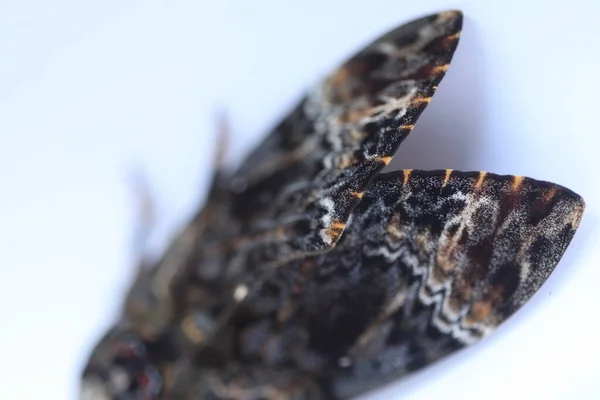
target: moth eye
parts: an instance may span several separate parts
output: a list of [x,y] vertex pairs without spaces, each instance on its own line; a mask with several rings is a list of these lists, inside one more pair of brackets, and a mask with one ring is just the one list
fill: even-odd
[[134,335],[121,333],[117,336],[109,337],[99,344],[99,347],[84,371],[80,398],[86,400],[135,399],[153,400],[157,399],[162,387],[162,380],[160,372],[148,356],[148,346]]

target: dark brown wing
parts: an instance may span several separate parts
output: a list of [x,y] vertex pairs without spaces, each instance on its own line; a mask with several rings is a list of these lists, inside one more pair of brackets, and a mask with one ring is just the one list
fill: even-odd
[[252,281],[272,264],[279,264],[334,246],[344,229],[347,218],[371,180],[390,160],[402,140],[408,135],[420,114],[425,109],[447,69],[457,44],[463,15],[457,10],[419,19],[390,32],[353,57],[308,94],[288,117],[284,119],[247,159],[233,177],[218,176],[204,209],[178,237],[155,268],[143,271],[128,296],[127,313],[144,337],[154,338],[165,331],[179,300],[171,298],[170,291],[186,292],[178,283],[196,279],[200,285],[192,290],[203,294],[203,304],[221,301],[217,297],[239,283],[237,278],[250,268]]
[[184,281],[184,287],[176,288],[177,296],[184,298],[179,322],[183,336],[193,342],[195,350],[213,351],[213,341],[220,341],[222,350],[228,348],[227,335],[221,336],[231,315],[245,296],[263,283],[263,279],[279,266],[333,248],[342,235],[349,215],[359,202],[371,181],[391,159],[397,148],[410,131],[429,102],[446,71],[457,44],[462,22],[462,14],[456,10],[418,19],[383,36],[353,57],[310,92],[247,159],[231,179],[230,198],[219,200],[229,211],[219,221],[220,230],[203,238],[195,269]]
[[250,293],[230,323],[237,335],[240,360],[259,359],[268,367],[295,365],[296,369],[318,378],[333,398],[344,398],[358,394],[419,369],[485,336],[522,306],[543,284],[555,267],[573,237],[584,209],[584,202],[578,195],[560,186],[527,178],[474,172],[406,170],[377,177],[352,215],[345,233],[336,247],[326,254],[281,266],[255,293]]
[[462,14],[458,11],[451,11],[415,20],[381,37],[345,63],[306,96],[287,118],[282,121],[266,139],[247,159],[233,178],[232,187],[236,194],[233,199],[232,216],[242,224],[242,232],[270,243],[270,251],[262,253],[265,261],[279,262],[333,247],[343,232],[348,217],[370,182],[391,159],[399,145],[406,137],[429,102],[448,67],[457,44],[462,22]]

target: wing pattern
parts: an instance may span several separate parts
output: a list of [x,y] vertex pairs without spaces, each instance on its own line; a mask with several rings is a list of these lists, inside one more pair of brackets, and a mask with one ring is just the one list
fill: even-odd
[[[554,184],[521,177],[496,175],[477,172],[406,170],[379,176],[369,188],[353,214],[346,230],[337,246],[328,253],[283,267],[246,298],[231,320],[240,351],[236,358],[248,361],[257,359],[273,368],[290,366],[327,379],[321,382],[333,398],[344,398],[358,394],[428,365],[436,360],[484,337],[525,303],[547,279],[566,249],[579,223],[584,207],[582,199],[569,190]],[[300,286],[297,277],[306,274]]]
[[220,167],[205,204],[155,266],[142,268],[127,297],[122,317],[97,344],[84,371],[81,399],[143,400],[186,399],[193,400],[346,399],[407,375],[483,338],[516,311],[540,288],[557,264],[575,233],[584,209],[583,199],[560,185],[525,178],[480,172],[406,170],[381,174],[426,107],[447,70],[459,38],[463,15],[457,10],[417,19],[380,37],[315,86],[232,174]]

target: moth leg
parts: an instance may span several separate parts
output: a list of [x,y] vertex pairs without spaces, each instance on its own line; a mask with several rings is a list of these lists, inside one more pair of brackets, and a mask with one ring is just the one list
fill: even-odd
[[[151,340],[156,338],[160,329],[156,329],[156,323],[151,321],[158,319],[150,315],[164,315],[166,311],[160,312],[159,310],[169,309],[170,306],[161,305],[164,301],[165,293],[158,294],[155,283],[160,263],[153,259],[148,250],[148,240],[156,220],[156,207],[147,178],[139,169],[135,169],[130,175],[129,182],[134,198],[137,217],[134,227],[132,245],[136,266],[132,283],[125,300],[124,309],[125,317],[133,322],[134,331],[140,333],[143,338]],[[162,320],[167,320],[163,316]]]
[[182,289],[175,283],[181,283],[189,266],[194,264],[194,257],[200,238],[211,222],[211,216],[219,218],[214,206],[222,203],[223,183],[227,179],[223,168],[227,130],[226,121],[221,120],[219,130],[219,145],[215,155],[215,169],[212,186],[206,206],[191,218],[190,222],[176,238],[161,259],[154,260],[147,251],[148,239],[155,222],[156,208],[146,176],[138,169],[134,169],[128,179],[134,198],[137,217],[133,235],[132,247],[137,263],[134,280],[125,300],[124,311],[120,321],[97,343],[83,373],[81,399],[115,398],[126,395],[130,398],[158,399],[159,392],[169,392],[173,383],[172,371],[176,371],[181,363],[178,348],[173,341],[179,333],[173,325],[178,308],[186,305],[179,303],[174,289]]
[[229,117],[225,111],[220,111],[218,116],[217,127],[217,145],[213,157],[213,163],[214,169],[217,173],[225,167],[227,151],[229,146],[229,140],[231,133],[231,125],[229,121]]

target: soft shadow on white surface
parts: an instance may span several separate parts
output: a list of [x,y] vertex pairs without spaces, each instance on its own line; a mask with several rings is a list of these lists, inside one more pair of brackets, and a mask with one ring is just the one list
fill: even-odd
[[405,169],[438,169],[479,170],[478,161],[484,158],[486,153],[492,150],[484,146],[486,127],[489,122],[486,118],[487,107],[485,91],[488,86],[483,79],[485,68],[485,49],[481,43],[476,23],[469,16],[465,16],[459,44],[449,68],[431,102],[418,121],[413,131],[401,145],[393,160],[387,168],[388,170]]

